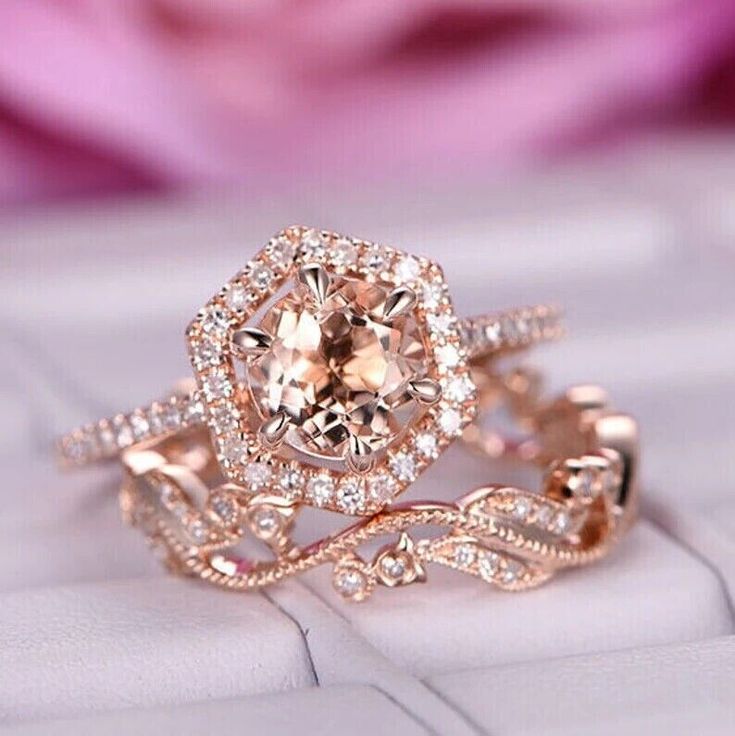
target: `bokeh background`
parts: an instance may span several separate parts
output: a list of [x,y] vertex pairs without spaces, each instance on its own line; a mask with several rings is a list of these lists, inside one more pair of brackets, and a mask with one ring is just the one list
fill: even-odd
[[431,181],[461,180],[577,154],[593,147],[617,145],[653,131],[731,126],[735,121],[735,4],[730,0],[377,0],[255,0],[246,3],[235,0],[5,0],[0,6],[0,202],[6,208],[112,195],[231,187],[275,193],[302,188],[332,190]]

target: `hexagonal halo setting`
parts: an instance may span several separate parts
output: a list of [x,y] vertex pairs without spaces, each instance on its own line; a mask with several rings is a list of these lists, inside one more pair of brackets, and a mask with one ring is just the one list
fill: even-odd
[[[388,247],[326,231],[297,226],[281,231],[201,309],[187,330],[189,354],[220,465],[227,479],[255,491],[280,496],[348,514],[372,514],[392,499],[369,491],[375,487],[389,488],[396,497],[441,454],[475,415],[477,401],[448,292],[439,264]],[[316,466],[299,455],[284,457],[263,445],[258,435],[250,392],[235,368],[240,361],[231,348],[232,335],[247,324],[288,282],[295,282],[301,266],[319,262],[332,277],[375,284],[390,289],[404,285],[416,292],[417,301],[411,312],[423,340],[427,361],[426,374],[438,382],[443,389],[441,399],[414,418],[377,459],[375,466],[363,476],[346,468],[332,469]],[[331,476],[330,493],[321,494],[317,503],[308,490],[319,477]],[[297,496],[282,482],[296,467],[304,477]],[[431,453],[425,451],[428,436],[435,438]],[[446,389],[462,385],[463,392]],[[436,330],[437,323],[447,328]]]

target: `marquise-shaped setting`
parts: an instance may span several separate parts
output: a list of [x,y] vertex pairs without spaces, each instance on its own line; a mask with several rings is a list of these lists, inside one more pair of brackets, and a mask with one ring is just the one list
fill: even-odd
[[[228,282],[201,310],[187,331],[191,359],[220,464],[227,479],[253,491],[277,494],[287,488],[289,498],[350,514],[372,514],[401,492],[461,433],[476,411],[476,398],[441,268],[433,262],[386,247],[334,233],[293,226],[277,234],[240,273]],[[299,469],[300,488],[291,488],[295,465]]]

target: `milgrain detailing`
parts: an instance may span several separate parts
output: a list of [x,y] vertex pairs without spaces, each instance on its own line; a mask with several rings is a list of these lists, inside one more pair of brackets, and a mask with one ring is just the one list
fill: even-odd
[[207,425],[224,477],[246,489],[353,515],[372,515],[406,489],[460,435],[476,415],[477,399],[470,364],[560,335],[559,313],[548,307],[535,307],[461,321],[456,318],[440,266],[432,261],[371,242],[305,227],[291,227],[280,232],[206,303],[189,326],[186,337],[196,385],[155,403],[71,432],[59,441],[61,456],[69,466],[112,457],[139,444],[201,425]]
[[[540,585],[562,569],[592,563],[607,554],[636,516],[637,429],[632,418],[610,410],[595,387],[577,387],[552,403],[526,399],[535,405],[536,453],[531,459],[546,466],[540,494],[508,486],[490,485],[462,496],[453,503],[431,502],[395,505],[302,549],[292,543],[291,532],[302,503],[279,496],[249,491],[229,482],[208,489],[201,469],[215,464],[210,452],[194,442],[198,459],[192,462],[191,450],[180,449],[176,438],[160,441],[156,448],[126,451],[123,460],[129,472],[121,490],[121,504],[126,520],[142,530],[173,572],[192,575],[219,586],[242,591],[273,584],[323,564],[331,565],[334,589],[346,600],[364,601],[378,585],[393,588],[427,580],[430,564],[442,565],[478,578],[503,590],[520,591]],[[233,549],[247,534],[265,543],[271,550],[271,560],[238,556]],[[547,460],[558,443],[587,447],[581,454]],[[378,551],[364,558],[359,547],[382,537],[392,537]],[[509,399],[518,388],[517,377],[498,379]],[[426,526],[438,529],[438,536],[426,536]]]

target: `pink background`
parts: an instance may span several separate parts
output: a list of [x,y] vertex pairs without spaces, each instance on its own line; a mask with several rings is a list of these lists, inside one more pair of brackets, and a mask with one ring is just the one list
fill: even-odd
[[518,166],[665,127],[732,124],[735,114],[735,4],[730,0],[515,0],[484,2],[476,0],[314,0],[310,2],[207,0],[5,0],[0,6],[0,201],[6,207],[130,191],[154,191],[233,185],[280,191],[296,185],[361,186],[391,180],[438,180]]

